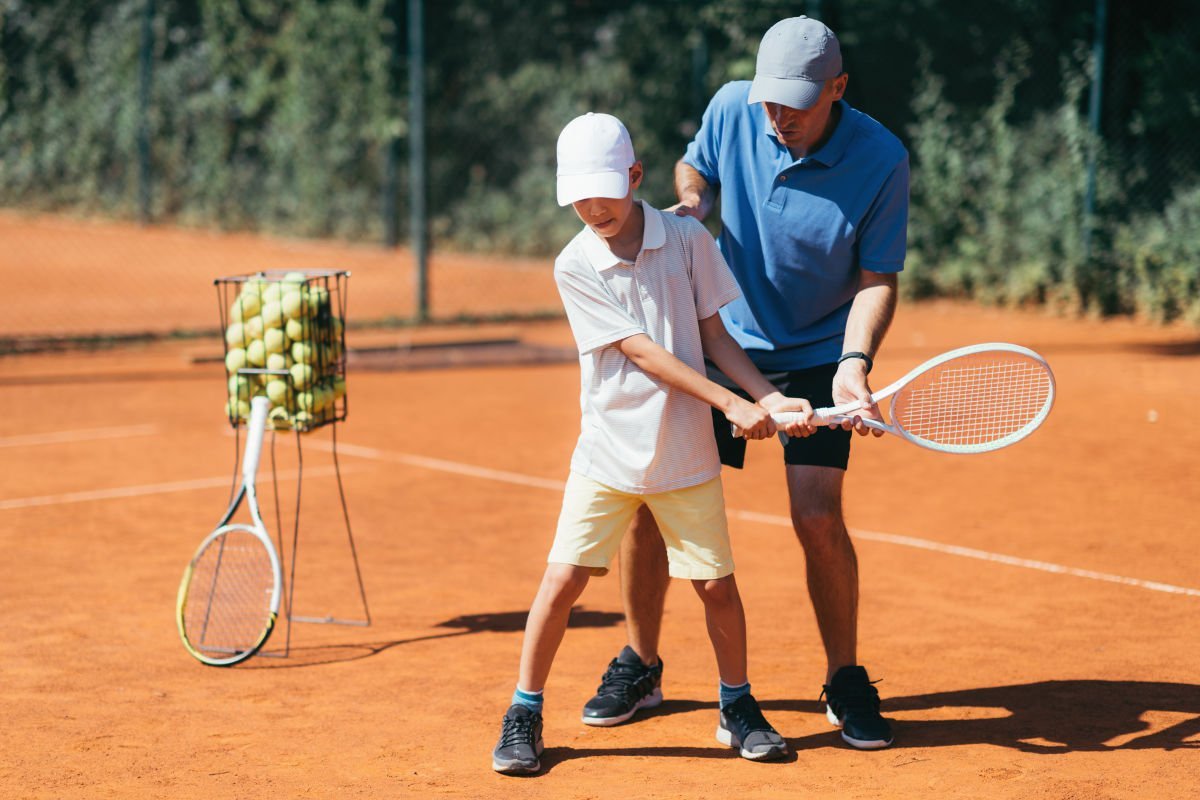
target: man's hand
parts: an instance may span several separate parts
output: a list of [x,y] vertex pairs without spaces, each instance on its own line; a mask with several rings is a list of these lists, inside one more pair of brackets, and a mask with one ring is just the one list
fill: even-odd
[[702,202],[700,198],[696,196],[690,196],[684,198],[678,203],[665,210],[681,217],[689,216],[701,221],[703,221],[705,215],[702,209]]
[[832,386],[833,403],[837,405],[853,402],[864,402],[863,407],[850,415],[852,418],[841,423],[831,423],[829,427],[834,428],[839,426],[846,430],[855,429],[861,436],[871,432],[877,437],[882,436],[884,431],[866,427],[861,420],[868,419],[883,421],[876,404],[871,401],[871,392],[867,379],[866,362],[858,358],[850,358],[840,363],[834,378]]

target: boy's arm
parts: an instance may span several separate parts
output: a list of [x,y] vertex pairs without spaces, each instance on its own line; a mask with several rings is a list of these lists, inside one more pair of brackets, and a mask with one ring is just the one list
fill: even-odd
[[705,402],[723,412],[729,421],[743,431],[746,438],[755,439],[767,438],[777,431],[766,408],[747,401],[725,388],[713,382],[684,363],[645,334],[638,333],[613,344],[640,369],[666,384]]
[[[811,414],[812,406],[806,399],[786,397],[763,376],[742,348],[729,334],[718,314],[699,321],[700,334],[705,355],[730,378],[749,393],[759,404],[770,412],[794,411]],[[785,432],[794,436],[806,436],[813,431],[806,416],[803,421],[785,427]]]

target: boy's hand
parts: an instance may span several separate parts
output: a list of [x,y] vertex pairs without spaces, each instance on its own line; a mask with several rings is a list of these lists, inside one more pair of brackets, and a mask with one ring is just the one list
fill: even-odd
[[791,437],[808,437],[817,429],[812,423],[812,417],[813,409],[809,401],[803,398],[792,398],[776,392],[759,399],[759,403],[772,414],[783,412],[796,412],[802,415],[799,421],[780,427],[785,434]]
[[869,428],[861,423],[862,418],[883,421],[876,404],[870,401],[871,391],[867,381],[866,363],[858,358],[845,360],[840,364],[834,378],[832,389],[833,401],[835,405],[859,401],[864,402],[864,406],[852,414],[852,419],[839,423],[830,423],[829,428],[841,427],[846,430],[855,429],[861,436],[871,432],[877,437],[883,436],[883,430]]
[[777,428],[770,416],[770,412],[765,408],[735,396],[730,408],[725,411],[726,418],[734,427],[734,435],[756,440],[768,438],[776,433]]

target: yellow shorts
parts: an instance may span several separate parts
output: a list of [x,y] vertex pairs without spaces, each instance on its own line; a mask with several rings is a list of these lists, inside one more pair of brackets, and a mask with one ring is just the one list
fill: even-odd
[[653,494],[634,494],[612,488],[572,472],[568,478],[554,542],[547,561],[589,567],[593,575],[605,575],[635,512],[644,504],[654,516],[667,549],[670,576],[677,578],[695,580],[715,579],[731,574],[734,569],[720,476],[697,486]]

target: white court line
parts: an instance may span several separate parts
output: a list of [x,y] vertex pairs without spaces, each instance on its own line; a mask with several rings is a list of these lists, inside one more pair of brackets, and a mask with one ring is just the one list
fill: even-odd
[[[230,486],[233,478],[227,475],[222,477],[218,477],[124,487],[4,500],[0,500],[0,510],[6,510],[124,498],[139,497],[160,494]],[[333,466],[309,468],[305,473],[309,475],[323,475],[334,474],[335,470]],[[298,470],[280,471],[277,477],[281,480],[292,480],[300,474]],[[345,473],[353,470],[341,470]]]
[[[1132,586],[1153,591],[1200,597],[1200,589],[1189,588],[1022,558],[907,536],[861,530],[850,530],[852,538],[887,543],[1052,573]],[[467,476],[483,478],[525,486],[561,491],[566,487],[564,482],[425,457],[384,451],[374,448],[345,444],[339,444],[339,451],[348,455],[400,463]],[[727,513],[732,517],[750,521],[791,528],[791,520],[786,517],[728,508]],[[317,444],[329,449],[329,445]]]
[[61,443],[69,443],[93,440],[121,438],[156,434],[159,429],[154,424],[133,426],[89,429],[25,435],[0,438],[0,448]]
[[[1000,554],[908,536],[860,530],[850,530],[852,537],[868,541],[882,542],[1051,573],[1125,585],[1158,592],[1200,597],[1200,589],[1172,585]],[[407,465],[454,474],[555,491],[563,491],[565,482],[422,456],[384,451],[374,448],[342,443],[337,452],[347,455]],[[0,510],[183,491],[229,485],[229,476],[205,479],[0,501]],[[790,518],[728,508],[728,514],[732,517],[749,521],[791,528]],[[311,468],[308,474],[331,474],[335,467]],[[314,448],[332,451],[332,445],[314,441]],[[278,474],[280,478],[295,477],[296,471]]]

